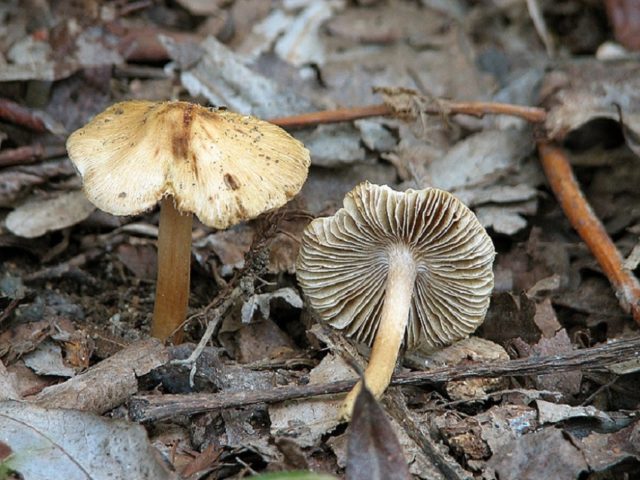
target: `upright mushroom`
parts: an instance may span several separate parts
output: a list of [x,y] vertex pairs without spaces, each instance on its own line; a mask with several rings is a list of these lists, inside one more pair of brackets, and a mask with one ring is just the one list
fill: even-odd
[[[297,263],[297,278],[310,305],[324,321],[357,340],[374,346],[363,379],[376,397],[380,397],[389,384],[402,342],[410,349],[420,345],[431,347],[446,345],[473,332],[483,320],[488,307],[493,283],[492,263],[495,253],[491,240],[472,212],[453,195],[437,189],[394,191],[388,187],[362,183],[345,196],[343,207],[332,217],[315,219],[305,230]],[[348,395],[343,407],[343,417],[350,418],[354,402],[360,388],[360,383]]]
[[[179,101],[161,102],[130,101],[114,104],[68,138],[67,147],[70,158],[83,178],[85,195],[99,208],[114,215],[134,215],[148,210],[161,201],[158,247],[158,277],[152,329],[153,335],[164,340],[172,335],[185,319],[189,292],[192,213],[208,226],[223,229],[283,205],[298,192],[306,178],[310,161],[308,152],[303,145],[277,126],[253,117]],[[179,342],[180,334],[176,333],[174,340]]]

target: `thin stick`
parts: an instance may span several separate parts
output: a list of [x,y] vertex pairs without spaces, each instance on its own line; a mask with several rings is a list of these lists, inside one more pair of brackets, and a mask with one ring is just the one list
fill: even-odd
[[47,128],[44,121],[36,113],[21,105],[8,99],[0,98],[0,119],[25,127],[35,132],[42,133],[46,132]]
[[162,340],[166,340],[171,336],[175,344],[182,341],[182,330],[174,331],[185,320],[189,298],[192,221],[192,214],[182,214],[176,209],[173,198],[169,196],[163,199],[161,205],[158,241],[158,270],[155,302],[151,332],[153,336]]
[[275,118],[268,121],[284,128],[298,128],[313,125],[342,122],[372,117],[393,115],[394,111],[393,108],[385,104],[379,104],[360,107],[354,107],[314,112],[292,116]]
[[636,322],[640,325],[640,283],[630,270],[624,267],[623,258],[585,198],[573,173],[572,168],[565,153],[560,147],[546,143],[540,142],[538,148],[542,165],[550,185],[564,212],[572,225],[589,248],[612,285],[623,311],[631,314]]
[[[492,378],[510,376],[553,374],[576,370],[592,370],[634,359],[640,358],[640,336],[635,338],[570,352],[560,355],[527,358],[493,363],[488,362],[471,365],[465,365],[399,374],[393,377],[390,385],[414,385],[435,384],[470,378]],[[281,387],[265,390],[225,392],[213,394],[165,395],[144,395],[134,396],[130,404],[130,413],[136,421],[155,421],[181,415],[191,415],[207,411],[241,407],[261,403],[273,403],[288,400],[344,392],[352,388],[356,382],[355,379],[331,383]]]
[[[390,116],[398,114],[391,105],[383,104],[321,111],[286,117],[273,118],[269,121],[284,128],[298,128],[315,125],[342,122],[378,116]],[[540,108],[490,102],[452,102],[444,101],[440,104],[446,106],[446,114],[462,114],[479,117],[489,114],[509,115],[519,117],[533,123],[543,122],[546,118],[546,111]],[[430,105],[423,108],[422,113],[433,115],[439,115],[443,114],[443,109],[436,105]]]
[[43,146],[42,144],[36,143],[36,144],[19,147],[12,149],[8,149],[0,151],[0,167],[5,167],[17,165],[22,165],[37,162],[35,161],[51,158],[64,156],[67,153],[65,147],[61,145],[57,146]]
[[196,362],[219,327],[227,311],[243,293],[243,289],[237,285],[218,307],[214,309],[210,315],[207,315],[209,318],[207,327],[198,344],[189,357],[181,360],[179,359],[171,361],[172,365],[185,365],[191,367],[189,378],[192,389],[195,384],[195,376],[197,372],[197,367]]

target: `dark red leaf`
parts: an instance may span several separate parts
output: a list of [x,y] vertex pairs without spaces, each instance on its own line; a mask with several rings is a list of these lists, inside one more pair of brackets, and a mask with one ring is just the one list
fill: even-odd
[[357,398],[350,427],[346,473],[347,480],[405,480],[411,478],[402,449],[390,423],[381,407],[367,389],[363,388]]

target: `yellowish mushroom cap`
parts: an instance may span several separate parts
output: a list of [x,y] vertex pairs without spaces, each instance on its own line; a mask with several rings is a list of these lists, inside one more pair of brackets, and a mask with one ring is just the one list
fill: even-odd
[[353,189],[344,199],[344,207],[333,216],[314,220],[305,230],[297,263],[297,278],[311,307],[330,325],[363,342],[372,344],[376,335],[385,298],[385,286],[392,251],[400,248],[408,252],[415,265],[416,273],[404,342],[409,349],[421,346],[433,348],[448,344],[467,336],[481,324],[488,308],[493,284],[492,266],[495,253],[492,241],[473,213],[459,200],[447,192],[432,188],[401,192],[365,182]]
[[67,142],[68,155],[82,177],[86,195],[98,208],[116,215],[138,214],[151,208],[164,196],[172,195],[179,211],[194,213],[204,224],[223,229],[283,205],[299,191],[306,179],[310,162],[308,149],[281,128],[253,117],[179,101],[168,102],[128,101],[112,105],[70,136]]

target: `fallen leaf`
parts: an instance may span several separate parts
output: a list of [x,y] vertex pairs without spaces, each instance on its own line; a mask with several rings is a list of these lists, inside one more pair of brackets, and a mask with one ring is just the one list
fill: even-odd
[[[561,373],[535,376],[535,383],[537,387],[542,390],[557,391],[563,394],[564,398],[569,398],[579,392],[583,374],[579,371],[570,371]],[[537,344],[532,347],[532,355],[550,356],[573,351],[574,348],[565,329],[561,329],[551,338],[542,337]]]
[[311,213],[316,215],[321,214],[325,215],[333,212],[342,206],[342,200],[347,192],[359,183],[366,180],[374,183],[395,186],[397,174],[394,167],[384,164],[372,164],[354,163],[339,169],[311,168],[307,180],[302,189],[300,194],[306,205],[306,209]]
[[313,472],[292,471],[288,472],[274,472],[260,475],[252,476],[252,480],[338,480],[334,476]]
[[512,130],[489,130],[474,134],[456,144],[441,158],[437,159],[429,165],[427,182],[431,186],[455,192],[456,190],[476,186],[489,185],[501,176],[517,169],[521,162],[533,149],[533,142],[528,131]]
[[[639,425],[637,421],[635,423],[614,433],[602,433],[594,432],[587,436],[581,438],[571,437],[576,445],[580,449],[591,469],[595,472],[603,472],[608,470],[626,460],[632,459],[636,460],[636,465],[640,458]],[[626,472],[631,469],[624,467],[620,473],[624,476]],[[627,478],[633,478],[634,473],[629,473]],[[615,473],[611,478],[616,478]]]
[[321,125],[309,131],[300,131],[295,134],[296,138],[303,142],[305,146],[310,150],[312,165],[322,167],[337,167],[357,162],[363,162],[365,159],[365,151],[361,144],[361,134],[353,125],[346,123],[334,125]]
[[272,319],[266,318],[245,325],[238,319],[228,317],[223,322],[219,334],[220,341],[225,348],[234,353],[237,360],[242,363],[251,363],[267,359],[286,358],[295,355],[296,345],[287,333],[280,328]]
[[7,330],[0,334],[0,357],[5,357],[5,361],[9,364],[15,359],[27,353],[36,349],[39,344],[49,337],[52,332],[52,326],[50,321],[45,320],[37,322],[31,322],[21,323]]
[[478,335],[494,342],[504,345],[516,337],[521,337],[526,343],[536,343],[540,337],[540,331],[534,322],[535,310],[535,302],[527,297],[524,293],[518,296],[505,292],[492,295],[490,307],[484,322],[478,329]]
[[338,11],[344,8],[345,0],[325,0],[318,2],[310,2],[302,12],[290,23],[282,36],[276,43],[274,50],[282,59],[297,67],[307,64],[323,65],[325,59],[324,42],[319,41],[319,31],[325,22],[329,19]]
[[89,202],[82,191],[72,191],[63,193],[53,198],[41,200],[30,200],[12,211],[6,218],[6,225],[9,230],[16,235],[27,238],[33,238],[43,235],[48,232],[62,229],[76,224],[84,220],[95,210],[95,206]]
[[58,176],[72,176],[75,172],[72,165],[68,160],[49,160],[38,164],[7,168],[0,171],[0,207],[15,207],[14,203],[26,192],[33,187],[47,182],[50,178]]
[[560,430],[551,427],[525,435],[505,445],[491,457],[486,466],[496,471],[501,480],[537,480],[542,478],[558,480],[568,480],[578,478],[579,474],[589,468],[582,453],[566,438]]
[[[18,384],[17,379],[15,373],[9,373],[4,365],[0,360],[0,401],[7,400],[20,400],[21,396],[18,391]],[[2,456],[0,454],[0,460],[2,460]]]
[[62,355],[62,350],[57,344],[49,340],[44,340],[34,351],[30,352],[23,357],[26,366],[30,368],[36,373],[42,375],[49,375],[65,377],[71,377],[75,376],[75,370],[65,364]]
[[511,405],[497,405],[484,412],[471,417],[461,417],[456,414],[445,413],[436,417],[435,422],[450,445],[459,452],[464,453],[468,458],[478,460],[486,458],[501,451],[517,439],[534,430],[538,427],[537,414],[534,408],[523,405]]
[[98,363],[85,372],[66,381],[46,388],[32,400],[39,405],[45,407],[72,408],[101,414],[120,405],[132,395],[138,391],[138,377],[143,376],[153,369],[163,365],[167,360],[167,350],[156,338],[133,343],[113,356]]
[[191,12],[192,14],[200,16],[214,15],[219,13],[224,4],[228,1],[226,0],[178,0],[178,3],[184,8]]
[[592,406],[583,407],[579,406],[574,407],[566,404],[557,404],[538,399],[536,403],[538,410],[538,421],[542,424],[557,423],[568,419],[581,417],[594,418],[603,422],[612,422],[611,417],[605,413]]
[[158,256],[156,248],[149,244],[145,244],[133,245],[129,243],[123,243],[118,246],[116,250],[118,258],[122,264],[138,278],[149,280],[155,280],[157,273],[157,258]]
[[349,429],[348,454],[346,470],[346,479],[351,480],[407,480],[411,478],[405,458],[399,442],[384,411],[372,395],[366,388],[362,388],[355,402],[354,410]]
[[[421,369],[468,364],[475,362],[484,362],[509,360],[509,356],[502,346],[485,339],[473,336],[431,353],[426,356],[418,350],[407,353],[405,361],[409,360],[411,365]],[[486,393],[504,388],[507,384],[506,379],[475,378],[466,380],[448,382],[445,388],[452,400],[467,400],[484,397]]]
[[[331,431],[342,422],[339,417],[339,409],[343,399],[342,395],[323,397],[323,398],[292,401],[273,405],[269,407],[269,413],[271,420],[271,429],[272,435],[286,436],[294,438],[297,444],[303,447],[313,446],[325,434]],[[309,373],[309,384],[318,384],[335,381],[352,379],[356,376],[353,371],[341,357],[329,354]]]
[[545,338],[553,338],[557,332],[562,329],[562,327],[558,320],[554,309],[550,299],[547,298],[541,302],[536,304],[536,310],[533,319],[535,323],[542,333]]
[[[210,37],[202,42],[200,46],[203,50],[203,55],[195,65],[182,65],[181,82],[192,96],[203,95],[212,105],[224,105],[237,112],[254,115],[261,118],[271,118],[316,110],[310,101],[292,91],[283,89],[280,85],[259,74],[244,64],[243,59],[214,38]],[[175,61],[181,54],[177,49],[170,50],[170,54]],[[194,50],[190,45],[181,45],[176,48]]]
[[261,294],[254,294],[244,302],[241,311],[241,319],[242,323],[250,323],[257,311],[261,314],[262,318],[266,319],[270,318],[271,302],[279,299],[285,302],[292,307],[297,309],[301,309],[303,305],[303,301],[297,291],[292,288],[286,287],[275,291]]
[[488,206],[484,206],[476,208],[476,214],[482,226],[486,228],[492,228],[495,232],[507,235],[513,235],[522,230],[527,226],[527,221],[521,214],[525,213],[534,214],[537,208],[537,204],[535,201],[528,210],[524,211],[526,207],[520,206],[510,207]]
[[31,480],[49,480],[53,478],[78,479],[117,479],[128,480],[136,478],[177,479],[176,475],[169,471],[148,441],[146,432],[142,426],[119,420],[105,419],[89,413],[63,409],[46,409],[22,402],[5,401],[0,403],[0,437],[16,454],[10,457],[3,465]]
[[604,118],[621,122],[628,145],[638,156],[639,152],[637,140],[640,136],[640,101],[638,77],[639,67],[637,62],[624,62],[614,63],[594,60],[569,64],[561,68],[556,68],[545,77],[541,90],[541,103],[549,108],[545,124],[551,138],[564,139],[570,132],[578,129],[595,118]]

